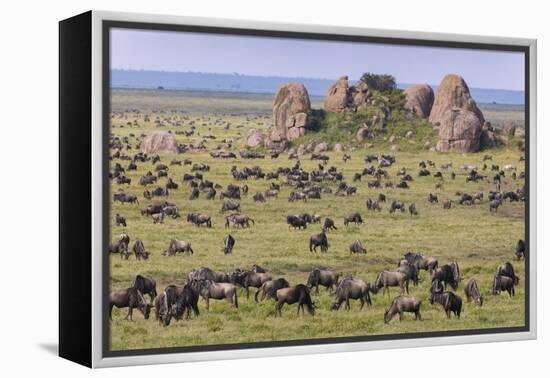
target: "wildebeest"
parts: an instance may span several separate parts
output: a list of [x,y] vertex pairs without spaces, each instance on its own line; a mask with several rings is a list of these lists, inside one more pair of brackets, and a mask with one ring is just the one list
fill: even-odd
[[134,244],[132,248],[132,250],[134,253],[137,260],[141,260],[142,259],[147,260],[150,254],[148,251],[147,252],[143,243],[140,239],[137,239]]
[[389,308],[385,310],[384,317],[384,323],[388,324],[393,318],[397,314],[399,314],[399,320],[402,321],[404,312],[411,312],[415,314],[415,320],[421,320],[420,308],[423,301],[415,297],[407,296],[397,296],[392,302]]
[[224,244],[223,251],[225,255],[233,253],[232,252],[233,248],[235,244],[235,239],[229,234],[224,240]]
[[350,223],[355,223],[355,225],[358,225],[363,223],[363,221],[361,215],[358,213],[351,213],[353,214],[349,214],[344,217],[344,225],[346,225],[346,226]]
[[118,291],[111,292],[109,296],[109,318],[112,319],[112,311],[113,307],[122,308],[128,308],[128,313],[124,319],[126,320],[129,318],[133,322],[132,314],[134,308],[137,308],[143,315],[145,319],[148,319],[150,313],[151,305],[146,303],[142,293],[135,287],[132,287],[127,289]]
[[128,247],[128,243],[124,240],[119,240],[117,241],[111,242],[109,245],[109,253],[120,253],[121,257],[127,260],[129,256]]
[[344,278],[339,284],[336,290],[335,299],[331,306],[331,310],[337,310],[340,308],[341,304],[345,302],[345,309],[349,310],[350,308],[349,299],[360,300],[360,311],[366,302],[368,306],[372,305],[370,294],[370,284],[363,280],[350,278]]
[[481,293],[477,285],[477,282],[472,277],[466,284],[464,290],[466,296],[466,300],[469,302],[473,299],[475,304],[482,306],[483,304],[483,298]]
[[452,205],[452,201],[449,199],[445,199],[443,202],[443,209],[450,209]]
[[220,212],[223,213],[227,211],[235,211],[240,212],[240,203],[236,202],[234,202],[228,201],[230,202],[223,202],[222,207]]
[[173,218],[174,219],[179,218],[180,216],[176,206],[165,206],[163,209],[164,214]]
[[126,203],[135,204],[139,204],[139,200],[138,202],[137,196],[124,193],[115,193],[113,196],[113,200],[114,202],[118,201],[123,204]]
[[434,203],[438,203],[438,199],[437,195],[435,195],[431,193],[429,193],[428,197],[428,201],[433,204]]
[[115,218],[115,222],[116,226],[122,226],[127,227],[126,221],[125,217],[122,216],[118,213],[116,213]]
[[496,272],[497,275],[504,276],[511,278],[513,280],[513,284],[515,285],[519,284],[519,277],[515,275],[513,266],[509,261],[498,266]]
[[444,292],[443,285],[441,282],[436,279],[432,283],[430,301],[432,305],[437,303],[441,305],[445,311],[447,318],[450,318],[452,312],[456,317],[460,318],[462,307],[462,299],[457,295],[452,292]]
[[512,278],[506,276],[498,275],[497,273],[494,277],[491,289],[489,291],[489,295],[499,295],[501,291],[507,291],[510,297],[515,295],[514,283]]
[[337,230],[337,228],[335,225],[334,221],[330,218],[326,217],[324,222],[323,229],[326,233],[327,232],[330,230]]
[[306,220],[301,217],[297,215],[290,215],[288,216],[287,217],[287,223],[289,226],[289,228],[292,227],[295,229],[297,228],[300,229],[305,229],[307,228],[307,224]]
[[414,203],[411,203],[409,206],[409,212],[412,218],[413,215],[418,215],[418,213],[416,209],[416,207]]
[[354,253],[359,254],[365,254],[367,253],[367,249],[363,247],[361,241],[357,239],[352,242],[349,247],[350,254]]
[[197,226],[206,225],[206,227],[210,228],[212,227],[212,223],[211,218],[210,216],[206,214],[196,213],[189,213],[187,216],[187,222],[193,223]]
[[314,268],[310,273],[308,277],[307,284],[310,289],[315,287],[317,294],[319,291],[319,286],[324,286],[328,292],[328,290],[333,291],[334,287],[338,285],[340,275],[332,270],[323,270],[318,268]]
[[277,302],[275,306],[276,315],[282,316],[282,308],[285,303],[290,305],[298,302],[298,309],[297,313],[299,314],[301,309],[304,315],[304,306],[307,307],[308,313],[313,316],[315,312],[315,308],[314,304],[311,299],[308,287],[302,284],[300,284],[294,287],[282,288],[276,291]]
[[195,282],[195,286],[197,290],[200,295],[205,301],[205,306],[208,311],[209,307],[209,303],[210,299],[214,299],[218,300],[227,299],[234,307],[238,308],[237,288],[234,284],[228,283],[221,283],[215,282],[211,280],[200,280]]
[[138,274],[133,281],[132,286],[140,291],[143,295],[148,294],[150,298],[151,303],[157,295],[156,286],[156,282],[153,278],[148,278]]
[[174,307],[174,311],[176,319],[181,319],[185,313],[186,319],[190,317],[191,310],[194,312],[195,316],[199,316],[200,312],[198,308],[198,301],[199,297],[198,292],[194,289],[190,283],[187,283],[182,289],[177,298]]
[[396,272],[384,271],[378,274],[373,288],[373,293],[378,293],[379,289],[383,289],[382,296],[386,290],[390,296],[390,292],[389,288],[393,286],[399,286],[401,290],[401,295],[406,291],[408,295],[408,292],[409,281],[407,275],[401,272]]
[[325,252],[324,253],[328,252],[328,248],[329,246],[327,237],[325,232],[323,228],[322,233],[311,236],[309,243],[309,248],[310,252],[317,252],[316,249],[319,245],[321,249],[321,252]]
[[521,258],[525,259],[526,251],[525,241],[521,239],[517,242],[515,253],[517,259],[520,260]]
[[201,268],[191,270],[188,274],[188,282],[198,281],[203,280],[211,280],[215,282],[230,282],[230,276],[228,273],[220,271],[215,271],[207,267],[199,267]]
[[501,204],[502,206],[502,201],[500,200],[498,200],[494,199],[496,200],[491,200],[489,203],[489,208],[490,212],[498,212],[498,209]]
[[458,264],[455,260],[449,264],[446,264],[438,268],[434,273],[432,277],[432,282],[438,281],[444,286],[445,290],[448,283],[455,292],[460,281],[460,273]]
[[160,224],[164,223],[164,219],[165,215],[163,211],[162,213],[152,214],[151,216],[153,220],[153,224]]
[[407,260],[403,260],[399,263],[397,271],[403,273],[408,277],[406,278],[412,281],[414,286],[417,286],[419,282],[418,269],[416,264],[412,264]]
[[266,202],[266,198],[263,193],[260,192],[256,192],[253,196],[253,201],[256,202]]
[[241,226],[242,228],[246,227],[250,227],[250,222],[255,225],[254,219],[248,216],[244,215],[237,214],[233,214],[226,217],[225,228],[229,227],[231,223],[235,226]]
[[263,283],[260,288],[256,291],[254,296],[255,302],[258,302],[258,297],[261,292],[260,300],[267,298],[277,300],[276,291],[282,288],[286,288],[290,287],[290,286],[287,280],[283,278],[279,278],[274,280],[270,280]]
[[185,252],[189,254],[194,254],[194,252],[191,246],[191,242],[188,240],[180,240],[172,239],[170,242],[168,249],[163,252],[164,257],[165,256],[174,256],[176,253]]
[[403,202],[397,201],[394,200],[391,205],[389,211],[389,212],[393,214],[396,210],[400,210],[402,212],[406,211],[405,210],[405,206]]
[[267,273],[257,273],[249,271],[234,271],[230,277],[231,283],[237,284],[243,287],[246,291],[246,295],[247,301],[249,298],[249,288],[252,287],[259,289],[265,281],[269,281],[273,278]]

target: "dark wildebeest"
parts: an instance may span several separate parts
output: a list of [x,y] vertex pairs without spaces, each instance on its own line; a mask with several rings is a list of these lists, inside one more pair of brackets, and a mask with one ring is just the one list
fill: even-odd
[[360,300],[360,311],[364,306],[365,301],[369,307],[372,304],[369,292],[371,291],[370,284],[363,280],[350,278],[344,278],[337,287],[335,295],[336,297],[331,306],[331,310],[337,310],[340,308],[341,304],[345,302],[345,309],[348,310],[350,309],[349,299]]
[[148,278],[141,275],[137,275],[133,281],[132,286],[140,291],[143,295],[148,294],[150,298],[151,303],[157,295],[156,286],[156,281],[151,278]]
[[337,230],[337,228],[335,225],[334,221],[330,218],[325,218],[324,225],[323,224],[323,229],[326,232],[330,230]]
[[488,293],[491,295],[500,295],[500,291],[507,291],[510,297],[515,295],[514,283],[512,278],[506,276],[496,275],[494,277],[492,286]]
[[189,240],[180,240],[172,239],[167,250],[166,249],[163,253],[164,256],[173,256],[177,254],[175,253],[185,252],[189,254],[194,254],[194,252],[192,248],[191,243]]
[[109,318],[112,319],[112,311],[113,307],[122,308],[128,308],[128,313],[124,319],[127,320],[128,318],[133,321],[132,317],[133,309],[136,308],[142,313],[145,319],[148,319],[149,317],[151,306],[147,304],[144,298],[142,293],[134,287],[132,287],[127,289],[113,292],[110,293],[109,298]]
[[120,214],[116,213],[115,218],[115,222],[116,226],[122,226],[127,227],[126,221],[125,217],[121,216]]
[[416,207],[414,203],[411,203],[409,206],[409,210],[411,217],[414,215],[418,215],[418,213],[416,209]]
[[275,307],[276,315],[282,316],[281,309],[285,303],[290,305],[298,302],[298,316],[301,308],[303,315],[304,313],[304,306],[307,307],[308,313],[313,316],[315,312],[315,308],[314,304],[311,299],[308,287],[302,284],[300,284],[294,287],[282,288],[277,290],[276,294],[277,302]]
[[396,210],[400,210],[402,212],[406,211],[405,210],[405,206],[403,202],[397,201],[394,200],[391,205],[389,211],[392,215]]
[[438,203],[438,199],[437,195],[435,195],[431,193],[429,193],[428,198],[429,203]]
[[446,289],[448,283],[455,292],[458,287],[460,280],[460,273],[458,264],[455,260],[449,264],[446,264],[438,268],[434,273],[432,277],[432,282],[439,281],[444,287]]
[[260,300],[264,300],[265,298],[277,300],[276,293],[278,289],[291,287],[290,286],[287,280],[283,278],[279,278],[277,279],[264,282],[260,288],[256,291],[254,297],[256,302],[258,302],[258,295],[262,292]]
[[321,252],[325,252],[324,253],[328,252],[328,246],[329,246],[327,237],[326,236],[324,229],[323,230],[320,234],[318,234],[311,236],[309,244],[309,248],[310,252],[317,252],[316,249],[319,245],[321,249]]
[[255,202],[266,202],[266,198],[264,194],[260,192],[256,192],[253,196],[254,203]]
[[225,255],[233,253],[232,252],[233,248],[235,244],[235,239],[229,234],[224,240],[224,244],[223,251]]
[[194,312],[195,316],[199,316],[198,302],[199,298],[198,292],[194,289],[190,283],[187,283],[182,289],[176,300],[174,312],[176,319],[182,319],[184,315],[187,320],[190,316],[191,310]]
[[503,204],[501,200],[498,200],[494,199],[496,200],[491,200],[489,203],[489,208],[490,212],[498,212],[498,207]]
[[230,276],[230,282],[234,284],[238,284],[244,288],[246,292],[246,297],[248,301],[249,297],[249,288],[253,287],[259,290],[263,283],[264,283],[273,279],[269,274],[265,273],[257,273],[250,271],[234,271]]
[[211,218],[210,216],[206,214],[196,213],[189,213],[187,217],[187,222],[189,222],[195,224],[196,226],[200,226],[204,224],[206,225],[206,227],[210,228],[212,227],[212,223]]
[[349,247],[350,254],[356,253],[357,254],[365,254],[367,253],[367,249],[363,247],[361,242],[360,240],[356,240],[352,242]]
[[353,214],[349,214],[344,217],[344,225],[346,225],[346,226],[350,223],[355,223],[355,225],[362,224],[363,222],[361,215],[358,213],[351,213]]
[[339,274],[333,271],[329,270],[323,270],[316,268],[310,272],[308,277],[307,286],[311,288],[315,287],[317,293],[319,293],[319,285],[326,287],[326,291],[327,290],[333,291],[334,287],[338,285],[339,281]]
[[397,271],[403,273],[408,277],[406,278],[412,281],[414,286],[417,286],[419,282],[418,269],[416,265],[415,264],[411,264],[408,260],[403,260],[399,263]]
[[137,198],[137,196],[123,193],[115,193],[113,196],[113,200],[114,202],[118,201],[122,203],[122,204],[127,203],[134,204],[139,204],[139,202]]
[[467,302],[469,302],[473,299],[475,304],[482,306],[483,304],[483,298],[481,293],[477,285],[477,282],[472,277],[466,284],[464,290],[466,297]]
[[216,193],[217,193],[215,189],[213,188],[209,188],[206,194],[206,198],[207,200],[211,200],[215,199]]
[[210,299],[214,299],[218,300],[227,299],[234,307],[238,308],[237,288],[234,284],[228,283],[221,283],[215,282],[211,280],[201,280],[199,281],[195,281],[195,286],[201,297],[205,300],[206,308],[208,311],[209,307],[209,303]]
[[430,290],[431,294],[430,298],[430,302],[432,305],[437,303],[441,305],[445,311],[447,318],[450,318],[452,312],[453,314],[459,318],[461,313],[462,307],[462,299],[457,295],[452,292],[444,292],[443,284],[437,279],[432,282],[432,286]]
[[525,241],[520,239],[517,244],[515,254],[517,259],[520,260],[521,258],[525,259],[526,251]]
[[387,324],[391,321],[396,314],[399,314],[399,320],[402,321],[404,312],[410,312],[415,313],[415,320],[421,320],[420,308],[423,301],[415,297],[405,296],[397,296],[392,302],[389,308],[385,310],[384,317],[384,323]]
[[437,269],[438,265],[438,261],[434,258],[421,255],[410,252],[407,252],[404,257],[409,263],[414,264],[417,268],[417,270],[421,270],[420,269],[429,271],[432,275],[433,270]]
[[300,229],[305,229],[307,228],[307,224],[306,220],[305,220],[299,216],[295,215],[291,215],[287,216],[287,223],[289,226],[289,228],[292,227],[295,229],[297,228]]
[[176,206],[165,206],[163,209],[164,214],[173,218],[174,219],[179,218],[180,216]]
[[235,227],[237,226],[241,226],[242,228],[246,227],[250,227],[250,222],[255,225],[254,219],[248,216],[244,215],[237,214],[233,214],[226,217],[225,229],[229,227],[231,222]]
[[124,240],[118,240],[120,241],[111,242],[109,245],[109,253],[120,253],[121,257],[127,260],[129,258],[128,245],[126,241]]
[[515,275],[514,270],[514,269],[511,263],[507,262],[503,264],[502,264],[497,267],[496,274],[501,276],[505,276],[511,278],[513,281],[514,286],[519,284],[519,277]]
[[452,205],[452,201],[449,199],[445,199],[443,202],[443,209],[450,209]]
[[409,282],[407,275],[401,272],[396,272],[384,271],[378,274],[372,291],[376,294],[382,287],[382,296],[386,290],[390,296],[390,287],[395,286],[399,286],[401,290],[401,296],[406,291],[407,294],[409,294],[408,288]]
[[137,239],[134,244],[132,248],[137,260],[141,260],[142,259],[147,260],[150,254],[145,248],[143,242],[139,239]]
[[267,272],[266,269],[265,269],[260,266],[256,264],[253,264],[251,268],[251,271],[257,273],[265,273]]
[[240,203],[236,202],[230,202],[224,202],[222,205],[221,211],[219,212],[223,213],[227,211],[235,211],[240,212]]
[[194,281],[207,280],[211,280],[215,282],[230,282],[230,276],[228,273],[220,271],[214,271],[207,267],[202,267],[200,268],[191,270],[188,274],[188,281],[190,282]]
[[174,285],[169,285],[156,298],[154,301],[155,313],[155,317],[159,322],[162,326],[168,326],[173,316],[173,307],[178,297],[182,290]]

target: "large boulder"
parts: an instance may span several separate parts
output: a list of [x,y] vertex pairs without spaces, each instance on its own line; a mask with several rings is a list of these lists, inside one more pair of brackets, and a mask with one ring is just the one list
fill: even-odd
[[436,149],[441,152],[474,152],[478,150],[480,146],[480,139],[483,126],[485,122],[483,115],[472,98],[468,87],[463,78],[457,75],[452,74],[445,76],[437,90],[432,108],[430,113],[429,120],[433,125],[439,127],[439,138]]
[[471,111],[463,109],[457,107],[453,107],[445,112],[440,119],[439,139],[437,143],[436,150],[440,152],[474,152],[480,149],[480,139],[483,123],[477,114]]
[[178,145],[174,136],[169,133],[165,131],[158,131],[146,136],[140,145],[140,152],[145,153],[179,153]]
[[365,123],[364,125],[359,128],[356,132],[356,139],[358,142],[362,142],[364,139],[368,137],[369,130],[369,126]]
[[344,76],[339,78],[336,83],[330,86],[327,92],[324,103],[324,110],[331,112],[342,112],[349,106],[350,102],[350,93],[348,85],[348,76]]
[[406,97],[406,101],[404,106],[407,111],[416,116],[422,118],[428,118],[430,114],[434,101],[434,93],[432,89],[429,85],[423,84],[419,84],[410,87],[405,90],[404,93]]
[[246,147],[251,147],[253,148],[261,146],[264,142],[265,136],[260,130],[256,129],[250,129],[244,139],[243,146]]
[[369,90],[367,83],[363,82],[364,81],[360,81],[353,85],[350,89],[350,98],[351,104],[355,107],[359,107],[366,104],[368,100],[370,95]]
[[295,139],[303,135],[308,122],[308,115],[311,106],[308,92],[303,84],[295,83],[291,83],[280,86],[273,100],[273,120],[274,128],[282,134],[284,139],[289,140]]
[[429,121],[434,125],[438,123],[441,124],[444,117],[449,118],[445,115],[447,111],[457,108],[472,112],[478,117],[482,124],[485,121],[482,113],[471,96],[468,86],[462,77],[454,74],[449,74],[444,77],[437,90],[432,108],[430,112]]
[[503,126],[503,134],[507,136],[514,136],[516,132],[516,124],[512,121],[505,121],[504,125]]

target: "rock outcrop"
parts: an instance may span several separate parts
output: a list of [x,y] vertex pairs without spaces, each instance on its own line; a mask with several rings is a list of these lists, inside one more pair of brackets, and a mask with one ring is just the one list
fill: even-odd
[[346,109],[352,107],[356,108],[366,104],[369,97],[369,92],[368,85],[361,81],[350,87],[349,88],[348,78],[347,76],[343,76],[337,80],[336,83],[330,86],[327,92],[324,103],[324,110],[330,112],[342,112]]
[[310,101],[308,93],[304,85],[296,83],[291,83],[280,86],[273,100],[273,120],[274,128],[277,132],[276,137],[288,140],[292,140],[304,135],[308,120],[308,114],[310,110]]
[[369,90],[367,83],[363,82],[364,81],[360,81],[353,85],[350,89],[350,95],[351,105],[355,107],[359,107],[366,104],[368,99],[370,95]]
[[507,136],[514,136],[516,132],[516,124],[512,121],[506,121],[503,126],[502,131],[503,129],[503,134]]
[[140,145],[140,152],[145,153],[178,153],[179,151],[178,145],[174,136],[165,131],[158,131],[146,136]]
[[423,84],[419,84],[410,87],[405,90],[404,93],[406,97],[406,101],[404,106],[406,110],[415,116],[422,118],[428,118],[430,114],[434,101],[434,93],[432,89],[429,85]]
[[250,129],[244,139],[243,144],[244,147],[249,147],[253,148],[258,147],[264,144],[265,136],[266,135],[259,130],[257,129]]
[[485,121],[482,113],[477,106],[470,94],[469,88],[463,79],[457,75],[446,75],[437,90],[432,108],[430,113],[429,120],[433,125],[439,127],[439,136],[436,150],[442,152],[476,152],[480,147],[480,139],[483,125]]

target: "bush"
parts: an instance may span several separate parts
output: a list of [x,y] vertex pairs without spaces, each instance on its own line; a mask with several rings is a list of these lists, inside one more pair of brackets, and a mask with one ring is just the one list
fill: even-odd
[[389,91],[397,89],[396,80],[394,76],[386,74],[376,74],[368,72],[363,74],[360,80],[366,83],[370,90],[376,90],[382,92]]

